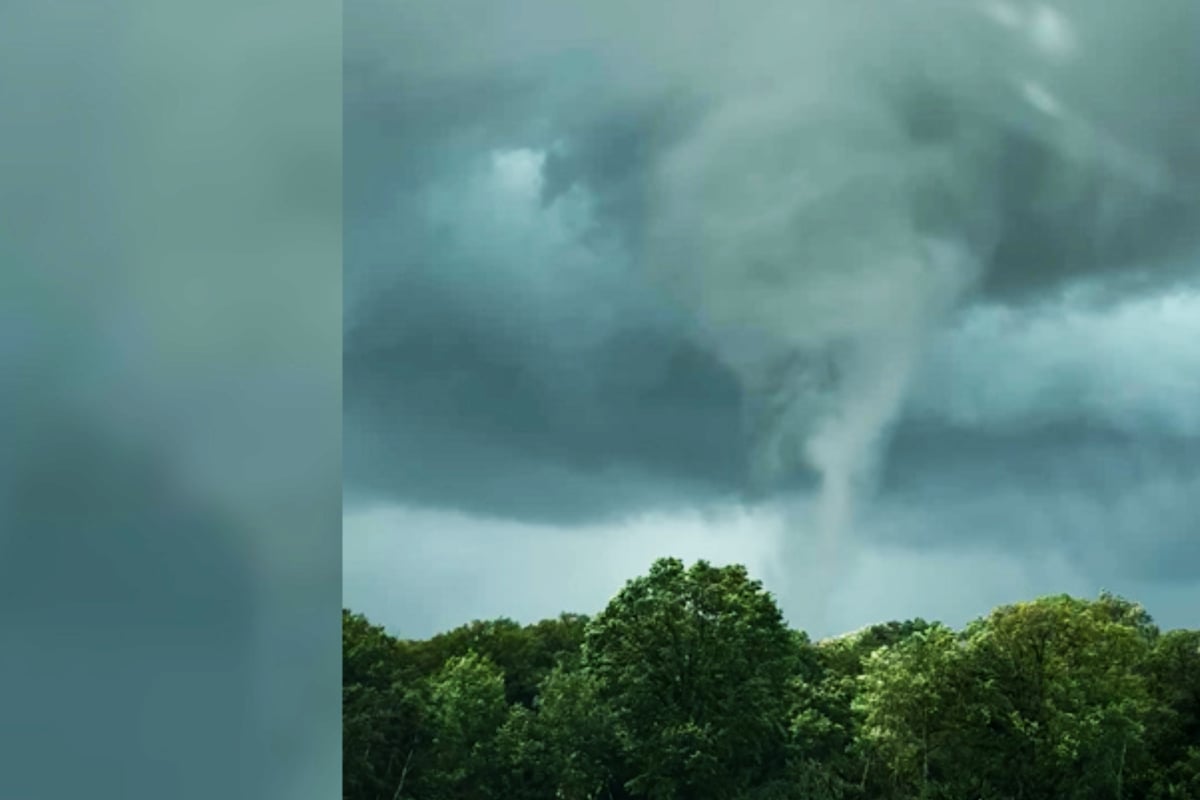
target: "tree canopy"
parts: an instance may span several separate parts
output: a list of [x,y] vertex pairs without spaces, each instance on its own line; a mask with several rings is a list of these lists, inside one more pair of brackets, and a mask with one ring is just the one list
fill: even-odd
[[343,612],[344,796],[347,800],[499,800],[643,798],[661,800],[978,798],[982,800],[1200,800],[1200,630],[1159,631],[1143,607],[1105,592],[1094,601],[1059,595],[1001,607],[958,631],[919,619],[885,623],[820,643],[787,627],[773,597],[741,567],[663,559],[628,582],[594,618],[568,614],[527,626],[510,620],[476,621],[424,641],[398,640],[357,613]]

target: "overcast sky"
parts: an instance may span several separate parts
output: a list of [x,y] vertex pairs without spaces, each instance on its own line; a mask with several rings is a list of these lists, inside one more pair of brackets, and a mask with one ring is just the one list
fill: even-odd
[[745,563],[778,597],[790,622],[821,636],[915,615],[959,625],[998,604],[1063,591],[1092,597],[1104,587],[1143,602],[1163,626],[1200,626],[1200,80],[1200,7],[1190,0],[1138,4],[811,0],[730,4],[452,0],[441,3],[353,0],[345,17],[344,603],[403,636],[422,637],[476,618],[539,619],[566,610],[591,613],[660,555]]

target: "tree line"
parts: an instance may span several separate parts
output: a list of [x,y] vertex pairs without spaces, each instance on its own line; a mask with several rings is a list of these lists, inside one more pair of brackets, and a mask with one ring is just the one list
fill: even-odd
[[1142,606],[1104,592],[1095,601],[1057,595],[998,608],[959,631],[920,619],[876,625],[849,635],[819,642],[787,627],[773,597],[741,567],[663,559],[624,586],[595,618],[569,614],[524,627],[508,619],[477,621],[424,641],[397,640],[359,614],[343,610],[343,704],[344,796],[347,800],[574,800],[644,798],[655,800],[853,800],[1200,800],[1200,630],[1160,631]]

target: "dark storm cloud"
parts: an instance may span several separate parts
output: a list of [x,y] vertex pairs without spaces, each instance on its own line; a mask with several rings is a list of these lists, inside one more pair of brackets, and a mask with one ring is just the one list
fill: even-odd
[[[1194,581],[1200,558],[1200,494],[1200,437],[1132,436],[1079,423],[1036,425],[1020,432],[1002,434],[918,424],[901,425],[893,439],[890,462],[882,477],[877,516],[910,517],[910,522],[897,521],[907,544],[919,547],[953,547],[956,542],[988,543],[999,550],[1029,551],[1065,546],[1073,561],[1107,572],[1176,581]],[[894,526],[867,527],[884,544],[895,532]]]
[[[649,165],[691,109],[682,93],[603,104],[599,112],[576,100],[549,105],[555,81],[530,82],[529,69],[510,62],[486,74],[437,71],[419,80],[388,66],[386,58],[348,56],[346,106],[347,231],[345,360],[346,476],[349,496],[388,497],[517,517],[558,520],[588,518],[652,504],[737,491],[745,470],[747,446],[741,434],[742,396],[735,376],[704,347],[679,312],[657,307],[650,288],[626,263],[642,232]],[[590,201],[586,216],[571,232],[570,253],[495,250],[469,209],[452,209],[465,219],[432,221],[427,213],[430,194],[441,188],[466,205],[477,190],[466,176],[474,170],[487,177],[490,154],[525,147],[546,149],[533,212],[547,211],[533,226],[558,224],[551,208],[568,203],[573,190]],[[601,284],[563,299],[576,306],[549,320],[532,283],[570,282],[565,256]],[[598,82],[590,59],[563,59],[575,86]],[[587,343],[560,348],[564,325],[583,331]],[[613,305],[606,319],[589,319],[578,308]],[[487,197],[478,213],[490,215]]]
[[714,357],[672,333],[646,328],[617,333],[602,341],[580,375],[567,368],[540,367],[531,351],[504,341],[503,335],[474,316],[456,317],[450,305],[438,305],[439,314],[432,319],[398,300],[394,311],[405,320],[405,331],[373,347],[362,343],[346,356],[344,368],[348,433],[346,479],[359,490],[386,495],[402,486],[409,499],[434,505],[529,518],[562,520],[615,512],[664,499],[736,490],[744,470],[745,446],[739,426],[740,394],[735,380]]
[[[666,4],[640,15],[628,5],[356,4],[347,8],[345,458],[348,495],[526,519],[577,520],[810,484],[816,474],[855,473],[875,459],[884,501],[921,494],[949,474],[965,496],[998,485],[1082,497],[1160,480],[1186,487],[1194,432],[1170,415],[1149,444],[1127,422],[1158,410],[1097,404],[1085,427],[1043,426],[1045,393],[1027,392],[999,434],[935,403],[905,422],[905,398],[930,336],[980,305],[1022,308],[1160,292],[1194,279],[1200,220],[1200,142],[1193,134],[1200,106],[1194,6],[1173,0],[1135,11],[1064,2],[1056,15],[1040,5],[911,4],[904,18],[826,3],[772,4],[720,17]],[[1166,500],[1162,537],[1180,543],[1190,504]],[[932,271],[920,255],[930,239],[946,245],[949,256]],[[505,184],[504,154],[521,154],[521,186]],[[1003,526],[977,526],[952,536],[1002,537]],[[933,396],[956,380],[945,368],[928,378]],[[1113,466],[1130,453],[1142,460],[1137,475]],[[817,457],[800,452],[824,431],[824,449]],[[982,369],[1005,355],[980,351]]]

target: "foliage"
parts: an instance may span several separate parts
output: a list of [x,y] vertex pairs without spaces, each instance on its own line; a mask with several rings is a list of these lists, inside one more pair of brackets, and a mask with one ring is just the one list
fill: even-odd
[[430,682],[429,703],[433,734],[432,746],[434,757],[429,779],[429,797],[469,799],[491,797],[490,787],[494,779],[494,761],[495,737],[509,710],[505,702],[503,674],[491,661],[472,652],[464,656],[452,657]]
[[381,628],[370,624],[364,617],[343,610],[343,764],[345,792],[348,797],[365,798],[392,797],[408,778],[413,767],[412,758],[420,742],[424,726],[424,705],[414,687],[405,686],[401,679],[396,644]]
[[788,681],[796,666],[794,642],[773,599],[739,566],[716,568],[701,560],[688,569],[677,559],[662,559],[655,563],[647,576],[630,581],[587,629],[583,665],[597,677],[603,698],[616,713],[632,792],[654,798],[733,796],[782,760]]
[[854,703],[863,716],[862,738],[887,773],[887,795],[906,797],[930,797],[937,778],[944,772],[943,764],[951,758],[960,735],[961,713],[958,676],[963,655],[956,634],[943,626],[935,625],[913,633],[892,645],[879,648],[869,656],[859,680],[862,688]]
[[739,800],[882,800],[977,798],[981,800],[1200,800],[1200,631],[1160,631],[1142,606],[1104,592],[1094,602],[1060,595],[1003,607],[957,631],[922,620],[884,623],[816,644],[801,632],[788,630],[772,597],[741,568],[662,559],[643,576],[630,580],[594,620],[571,614],[525,626],[508,619],[474,622],[425,641],[400,641],[358,614],[343,611],[343,709],[344,795],[347,800],[621,800],[634,797]]
[[504,796],[508,798],[562,798],[566,800],[589,800],[600,795],[611,779],[611,759],[617,748],[614,714],[601,700],[598,682],[589,671],[556,668],[540,686],[535,711],[516,705],[500,734],[502,755],[507,777],[507,786]]

